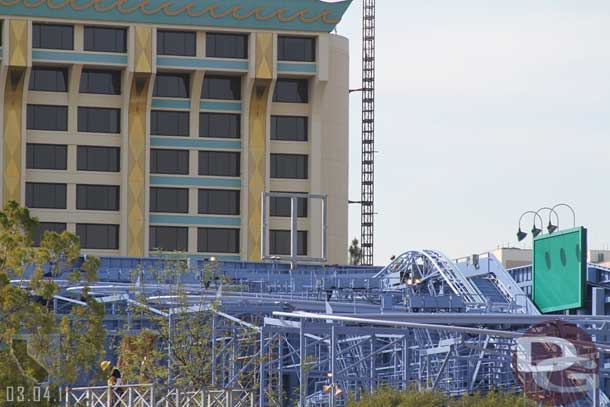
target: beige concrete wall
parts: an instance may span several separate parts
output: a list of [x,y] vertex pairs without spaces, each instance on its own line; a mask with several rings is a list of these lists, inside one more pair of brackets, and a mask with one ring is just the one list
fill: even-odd
[[[328,228],[327,232],[328,262],[343,264],[347,262],[348,236],[348,193],[349,161],[348,157],[349,135],[349,99],[349,44],[347,39],[338,35],[325,34],[320,37],[318,55],[318,80],[313,87],[311,132],[312,136],[311,144],[312,154],[310,162],[310,170],[312,193],[328,194]],[[320,228],[320,208],[312,207],[311,231],[317,235]]]

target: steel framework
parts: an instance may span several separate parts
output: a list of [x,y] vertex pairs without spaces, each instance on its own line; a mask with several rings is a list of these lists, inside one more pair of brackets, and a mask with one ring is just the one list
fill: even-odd
[[[202,267],[209,263],[198,260],[183,260],[184,271],[176,276],[162,272],[174,267],[177,260],[141,259],[103,260],[99,283],[88,289],[106,308],[105,326],[109,335],[135,331],[150,326],[139,310],[138,299],[144,296],[153,313],[170,318],[190,318],[196,313],[211,313],[213,320],[211,336],[212,353],[210,395],[219,389],[254,392],[253,404],[262,407],[298,406],[303,407],[344,407],[348,397],[357,398],[381,386],[441,391],[456,396],[475,391],[485,392],[494,388],[513,393],[522,390],[512,375],[512,357],[517,340],[530,325],[554,319],[578,325],[592,335],[601,353],[600,387],[592,381],[588,397],[571,406],[610,405],[605,393],[592,389],[608,390],[609,369],[604,354],[610,352],[610,317],[595,315],[541,315],[491,253],[453,261],[436,250],[408,250],[383,269],[374,268],[305,266],[295,269],[276,263],[240,263],[223,265],[224,286],[202,284]],[[54,300],[55,313],[61,314],[83,303],[79,300],[84,286],[67,281],[66,274],[55,278],[62,291]],[[204,397],[195,390],[188,390],[198,397],[182,398],[181,404],[170,404],[171,395],[163,406],[195,407]],[[187,308],[177,308],[175,294],[178,282],[186,294]],[[250,388],[241,381],[246,371],[254,374],[260,387]],[[218,301],[214,307],[201,306],[212,301]],[[101,390],[79,389],[79,394]]]
[[375,0],[363,0],[362,51],[362,144],[361,167],[361,233],[362,265],[373,265],[374,243],[374,166],[375,144]]

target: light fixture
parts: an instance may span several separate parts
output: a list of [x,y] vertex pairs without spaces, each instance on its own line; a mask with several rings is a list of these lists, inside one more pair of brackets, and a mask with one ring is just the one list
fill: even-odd
[[527,234],[528,233],[524,232],[519,228],[517,235],[517,238],[519,242],[520,242],[526,238]]
[[534,225],[531,231],[532,235],[534,238],[538,236],[542,231],[542,230],[538,228]]
[[548,233],[551,234],[557,230],[558,226],[552,224],[550,220],[549,221],[547,228]]
[[212,256],[211,258],[210,256],[210,261],[213,262],[217,261],[216,260],[216,257]]
[[413,284],[413,280],[410,278],[409,277],[406,281],[406,285],[411,285]]
[[414,280],[414,284],[417,285],[421,283],[421,279],[417,278]]

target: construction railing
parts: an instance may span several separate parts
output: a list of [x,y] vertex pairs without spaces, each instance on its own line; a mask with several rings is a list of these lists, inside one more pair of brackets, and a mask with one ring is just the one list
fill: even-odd
[[155,387],[151,384],[133,384],[135,385],[79,387],[65,389],[65,407],[254,407],[254,397],[251,392],[239,389],[211,389],[192,391],[188,391],[177,389],[172,389],[155,398]]

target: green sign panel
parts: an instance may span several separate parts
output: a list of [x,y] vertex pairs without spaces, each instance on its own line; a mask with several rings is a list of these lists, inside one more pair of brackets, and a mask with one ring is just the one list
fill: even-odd
[[547,235],[543,235],[534,239],[533,254],[533,301],[542,313],[554,312],[584,307],[587,261],[587,243],[586,230],[583,226]]

